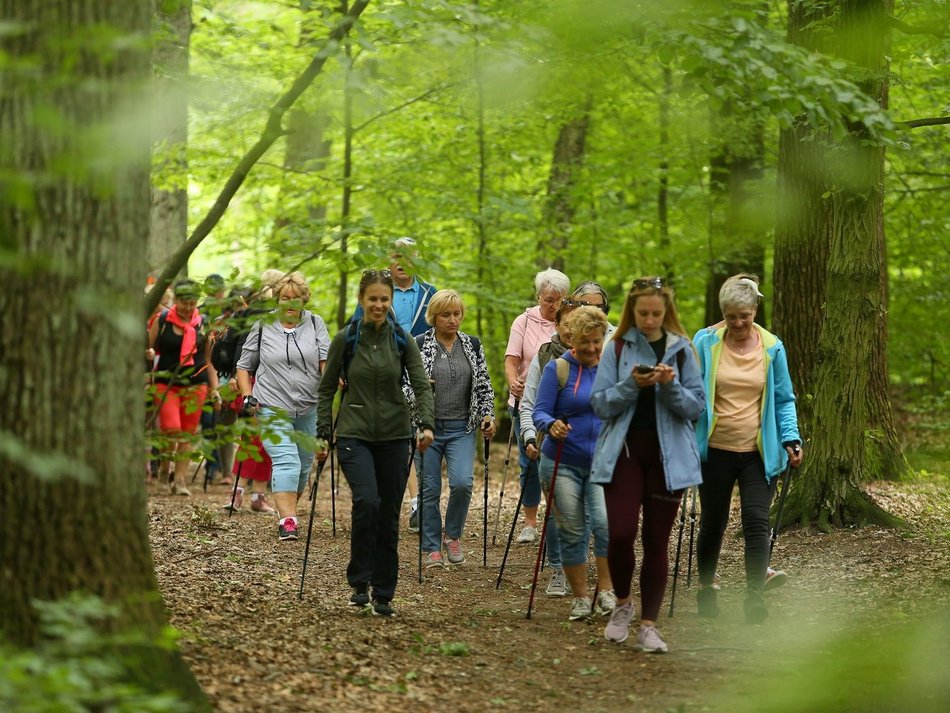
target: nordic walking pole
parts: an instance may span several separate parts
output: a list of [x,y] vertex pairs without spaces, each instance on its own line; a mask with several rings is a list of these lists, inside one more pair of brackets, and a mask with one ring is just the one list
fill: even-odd
[[243,466],[243,460],[240,460],[238,464],[238,471],[234,478],[234,482],[232,490],[231,499],[229,505],[229,513],[228,518],[230,519],[234,512],[234,504]]
[[[423,513],[422,506],[424,502],[423,481],[422,477],[418,473],[417,467],[417,475],[420,481],[419,486],[419,534],[418,557],[418,583],[423,583],[422,568],[422,533],[422,515]],[[417,431],[416,437],[411,440],[411,446],[409,460],[407,467],[407,472],[411,471],[411,467],[414,461],[419,435]]]
[[314,479],[314,485],[311,489],[310,498],[310,515],[308,525],[305,550],[300,578],[300,583],[298,595],[298,599],[302,601],[304,587],[305,575],[311,542],[313,521],[315,516],[315,509],[320,475],[326,463],[326,459],[319,461]]
[[677,583],[680,567],[681,545],[682,547],[686,515],[686,493],[683,493],[679,516],[679,531],[675,557],[675,561],[670,603],[668,613],[669,618],[674,617],[674,612]]
[[499,495],[491,546],[495,546],[500,521],[502,502],[503,502],[513,441],[515,436],[516,428],[516,424],[520,419],[519,415],[520,411],[520,399],[516,399],[514,406],[515,415],[512,418],[512,423],[508,441],[506,455],[504,463],[503,478]]
[[509,534],[507,540],[502,562],[499,569],[499,573],[496,582],[495,589],[499,589],[505,568],[508,556],[513,539],[514,531],[517,524],[519,515],[523,501],[524,489],[520,489],[519,496],[516,506],[516,511],[512,520]]
[[484,438],[484,476],[483,499],[483,568],[487,566],[487,545],[488,523],[488,514],[489,500],[488,496],[489,478],[489,464],[490,442],[489,438]]
[[[207,459],[206,457],[202,457],[202,459],[199,464],[192,476],[190,483],[193,485],[197,477],[198,472],[200,471],[201,467],[205,463]],[[204,479],[204,490],[207,491],[207,475]]]
[[554,496],[557,473],[566,436],[558,444],[555,456],[551,481],[546,500],[545,512],[533,577],[527,612],[526,613],[526,619],[530,620],[533,606],[544,545],[546,532],[546,528],[555,500]]
[[334,437],[340,414],[339,410],[331,426],[330,441],[330,464],[331,486],[331,508],[332,530],[332,536],[336,538],[336,496],[337,484],[335,476],[334,443]]
[[[775,523],[771,531],[770,540],[769,561],[771,558],[772,552],[776,543],[781,525],[787,495],[792,479],[791,464],[789,461],[782,475],[782,491],[780,495],[778,509]],[[797,444],[793,446],[793,450],[796,454],[801,450]]]
[[689,550],[688,555],[687,580],[687,587],[691,586],[692,568],[694,545],[694,536],[696,521],[696,503],[698,486],[692,486],[690,495],[691,499],[690,516]]

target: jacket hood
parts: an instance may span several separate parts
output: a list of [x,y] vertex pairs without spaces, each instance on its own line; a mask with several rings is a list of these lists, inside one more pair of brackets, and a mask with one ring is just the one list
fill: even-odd
[[551,320],[545,320],[541,315],[541,309],[539,305],[535,305],[535,306],[527,308],[524,313],[526,315],[527,319],[540,325],[553,323]]

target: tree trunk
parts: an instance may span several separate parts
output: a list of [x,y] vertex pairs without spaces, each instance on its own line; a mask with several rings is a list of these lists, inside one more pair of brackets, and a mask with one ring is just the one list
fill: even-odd
[[554,148],[544,213],[544,222],[548,229],[549,239],[538,241],[538,266],[543,269],[549,266],[564,272],[564,257],[571,231],[576,208],[575,188],[584,159],[586,138],[589,125],[591,100],[589,98],[579,117],[567,121],[562,125]]
[[[755,215],[754,207],[756,195],[749,187],[761,180],[764,160],[764,117],[728,105],[713,120],[713,135],[718,142],[711,160],[710,181],[710,241],[712,258],[710,262],[705,304],[705,325],[718,323],[722,318],[718,297],[721,286],[728,277],[741,272],[754,274],[764,279],[765,251],[765,236]],[[760,303],[755,320],[759,324],[766,325],[767,304]]]
[[188,207],[187,194],[188,170],[186,153],[188,133],[187,126],[188,97],[186,89],[188,77],[191,24],[191,0],[151,0],[156,39],[152,49],[155,74],[154,111],[150,112],[153,123],[153,144],[156,148],[157,158],[151,196],[151,218],[147,252],[147,266],[149,274],[157,275],[187,236]]
[[[5,261],[0,271],[0,431],[3,443],[0,461],[0,635],[27,647],[38,639],[37,616],[30,602],[57,600],[74,591],[93,593],[122,607],[117,627],[157,635],[165,621],[149,551],[143,479],[145,414],[142,387],[144,336],[139,325],[149,214],[149,136],[140,130],[137,108],[145,105],[142,89],[149,77],[150,59],[142,41],[149,36],[149,0],[0,0],[2,17],[27,31],[3,36],[2,51],[27,62],[28,72],[6,74],[0,106],[6,132],[17,137],[2,152],[3,174],[29,177],[30,201],[5,192],[0,197],[0,229],[16,260]],[[151,691],[179,690],[206,708],[196,682],[177,653],[144,644],[123,652],[133,680]],[[94,48],[105,27],[114,27],[118,37],[99,55]],[[35,120],[40,113],[59,116],[56,124]]]
[[[351,78],[353,64],[352,49],[350,45],[345,44],[345,69],[343,93],[344,111],[344,147],[340,228],[341,232],[340,243],[341,254],[345,258],[347,252],[351,213],[353,160],[352,155],[354,130],[353,123],[353,90]],[[344,258],[340,263],[338,292],[337,323],[338,329],[342,329],[347,320],[348,275]],[[341,13],[346,15],[348,2],[344,0],[341,4]]]
[[670,282],[675,284],[675,277],[673,267],[670,261],[669,216],[668,210],[669,188],[669,160],[670,150],[669,127],[670,100],[672,93],[672,74],[669,64],[664,62],[661,69],[662,79],[662,90],[659,96],[658,117],[660,162],[657,195],[658,243],[663,269],[663,274]]
[[[883,147],[870,140],[862,126],[855,125],[847,139],[832,149],[826,137],[794,144],[786,134],[779,170],[789,211],[793,205],[804,218],[784,222],[776,252],[776,292],[781,298],[775,312],[781,335],[787,340],[791,364],[805,360],[793,370],[799,395],[812,394],[810,408],[803,409],[806,434],[813,433],[798,489],[790,495],[789,518],[797,516],[803,523],[815,517],[823,530],[834,524],[873,521],[888,525],[900,522],[870,502],[859,486],[870,479],[901,476],[907,469],[893,425],[887,391],[886,350],[886,280],[883,211]],[[868,94],[887,106],[886,63],[888,0],[841,0],[837,5],[829,50],[869,70],[875,79],[865,85]],[[798,3],[791,2],[790,22],[809,22]],[[789,305],[799,299],[805,308],[796,316]],[[813,138],[803,125],[796,132],[801,139]]]

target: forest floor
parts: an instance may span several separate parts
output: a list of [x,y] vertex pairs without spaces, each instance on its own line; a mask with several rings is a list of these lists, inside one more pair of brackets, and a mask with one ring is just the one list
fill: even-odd
[[[634,636],[619,646],[603,639],[604,619],[568,623],[569,598],[555,599],[543,595],[549,572],[542,572],[531,621],[525,619],[536,545],[513,545],[501,588],[495,582],[517,496],[517,476],[510,479],[497,545],[488,548],[488,568],[482,568],[482,471],[477,464],[476,488],[463,541],[468,559],[463,565],[424,573],[424,583],[418,583],[417,536],[407,532],[404,507],[400,547],[400,576],[392,618],[359,614],[348,602],[349,500],[345,483],[338,489],[336,538],[332,533],[328,467],[321,481],[303,600],[297,598],[305,541],[278,542],[275,517],[252,514],[247,508],[230,518],[219,508],[231,492],[221,485],[185,498],[168,495],[152,485],[149,501],[151,543],[160,586],[186,658],[216,710],[227,712],[399,710],[460,712],[490,710],[676,711],[795,710],[943,710],[950,693],[947,659],[950,654],[950,500],[944,479],[870,486],[874,499],[912,524],[907,532],[868,527],[823,533],[791,527],[778,538],[773,565],[789,572],[788,584],[767,594],[770,616],[763,626],[746,625],[742,613],[742,545],[734,510],[720,563],[722,615],[713,621],[696,617],[695,586],[679,580],[674,617],[668,617],[669,588],[658,626],[671,649],[665,656],[634,651]],[[498,446],[491,459],[489,540],[500,486],[504,447]],[[305,536],[308,519],[302,504],[301,531]]]

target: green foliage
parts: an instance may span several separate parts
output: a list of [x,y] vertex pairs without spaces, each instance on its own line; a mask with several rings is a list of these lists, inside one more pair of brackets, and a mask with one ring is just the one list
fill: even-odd
[[54,713],[93,711],[108,711],[116,713],[187,713],[196,709],[171,693],[153,693],[131,683],[124,652],[131,648],[146,647],[173,648],[175,637],[169,628],[157,640],[135,632],[109,633],[118,617],[118,609],[97,598],[75,594],[62,601],[51,603],[37,602],[43,636],[36,648],[24,650],[0,642],[0,709],[13,712]]

